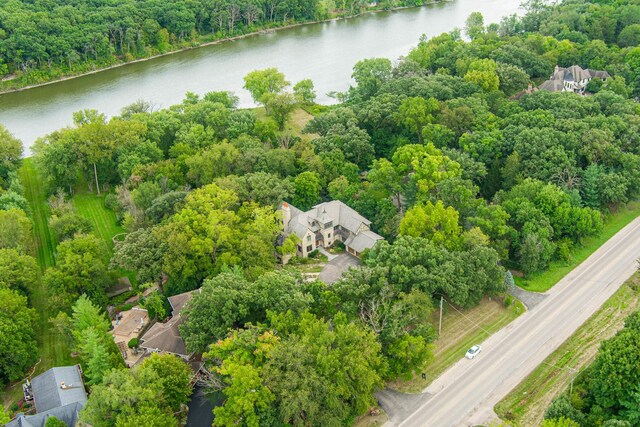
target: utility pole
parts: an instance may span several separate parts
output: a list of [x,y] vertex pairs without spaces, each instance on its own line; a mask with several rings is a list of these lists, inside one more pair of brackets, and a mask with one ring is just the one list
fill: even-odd
[[440,304],[440,308],[439,325],[439,335],[441,335],[442,322],[443,306],[443,296],[441,296]]

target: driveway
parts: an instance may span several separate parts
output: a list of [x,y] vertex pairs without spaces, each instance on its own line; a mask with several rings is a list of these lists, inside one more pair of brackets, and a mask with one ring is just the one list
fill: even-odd
[[327,284],[331,284],[339,280],[343,273],[347,271],[349,268],[357,266],[361,264],[360,260],[356,257],[347,253],[343,253],[330,260],[319,274],[318,279]]

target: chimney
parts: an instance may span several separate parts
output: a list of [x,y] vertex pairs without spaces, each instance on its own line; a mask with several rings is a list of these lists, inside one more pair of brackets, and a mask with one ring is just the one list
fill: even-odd
[[283,226],[286,230],[286,228],[288,224],[291,219],[291,210],[289,205],[287,202],[283,202],[281,206],[281,208],[283,216]]

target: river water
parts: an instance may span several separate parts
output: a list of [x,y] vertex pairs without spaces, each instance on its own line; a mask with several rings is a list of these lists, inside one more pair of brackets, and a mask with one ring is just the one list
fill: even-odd
[[72,123],[72,112],[84,109],[96,109],[110,116],[117,115],[122,107],[140,99],[151,101],[160,109],[179,102],[187,91],[203,94],[215,90],[232,90],[240,99],[240,107],[253,106],[249,93],[243,89],[243,77],[252,70],[275,67],[286,74],[288,80],[293,83],[309,77],[314,81],[320,104],[333,102],[326,94],[331,91],[343,91],[348,88],[353,65],[363,58],[382,57],[396,60],[417,44],[420,35],[435,36],[457,27],[461,28],[470,13],[477,11],[484,15],[485,23],[498,22],[500,18],[518,11],[519,0],[454,0],[423,7],[367,14],[356,18],[306,25],[190,50],[24,91],[0,95],[0,122],[26,145],[25,155],[35,139]]

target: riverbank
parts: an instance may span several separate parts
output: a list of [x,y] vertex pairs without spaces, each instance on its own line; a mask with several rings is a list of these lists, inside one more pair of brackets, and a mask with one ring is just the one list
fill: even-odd
[[[376,7],[372,7],[363,12],[354,15],[346,16],[337,16],[323,20],[309,21],[289,24],[272,28],[265,28],[244,34],[201,43],[196,42],[196,45],[181,47],[170,51],[128,61],[124,61],[104,67],[98,68],[94,70],[68,74],[61,77],[38,83],[0,90],[0,95],[11,93],[20,92],[35,88],[51,85],[57,83],[95,74],[129,65],[146,62],[152,60],[173,55],[180,53],[205,47],[230,42],[261,35],[274,33],[278,31],[316,24],[352,19],[368,14],[383,12],[390,12],[422,7],[451,1],[453,0],[431,0],[420,6],[404,6],[388,9],[383,9]],[[19,78],[14,79],[0,81],[0,83],[9,81],[18,80]]]

